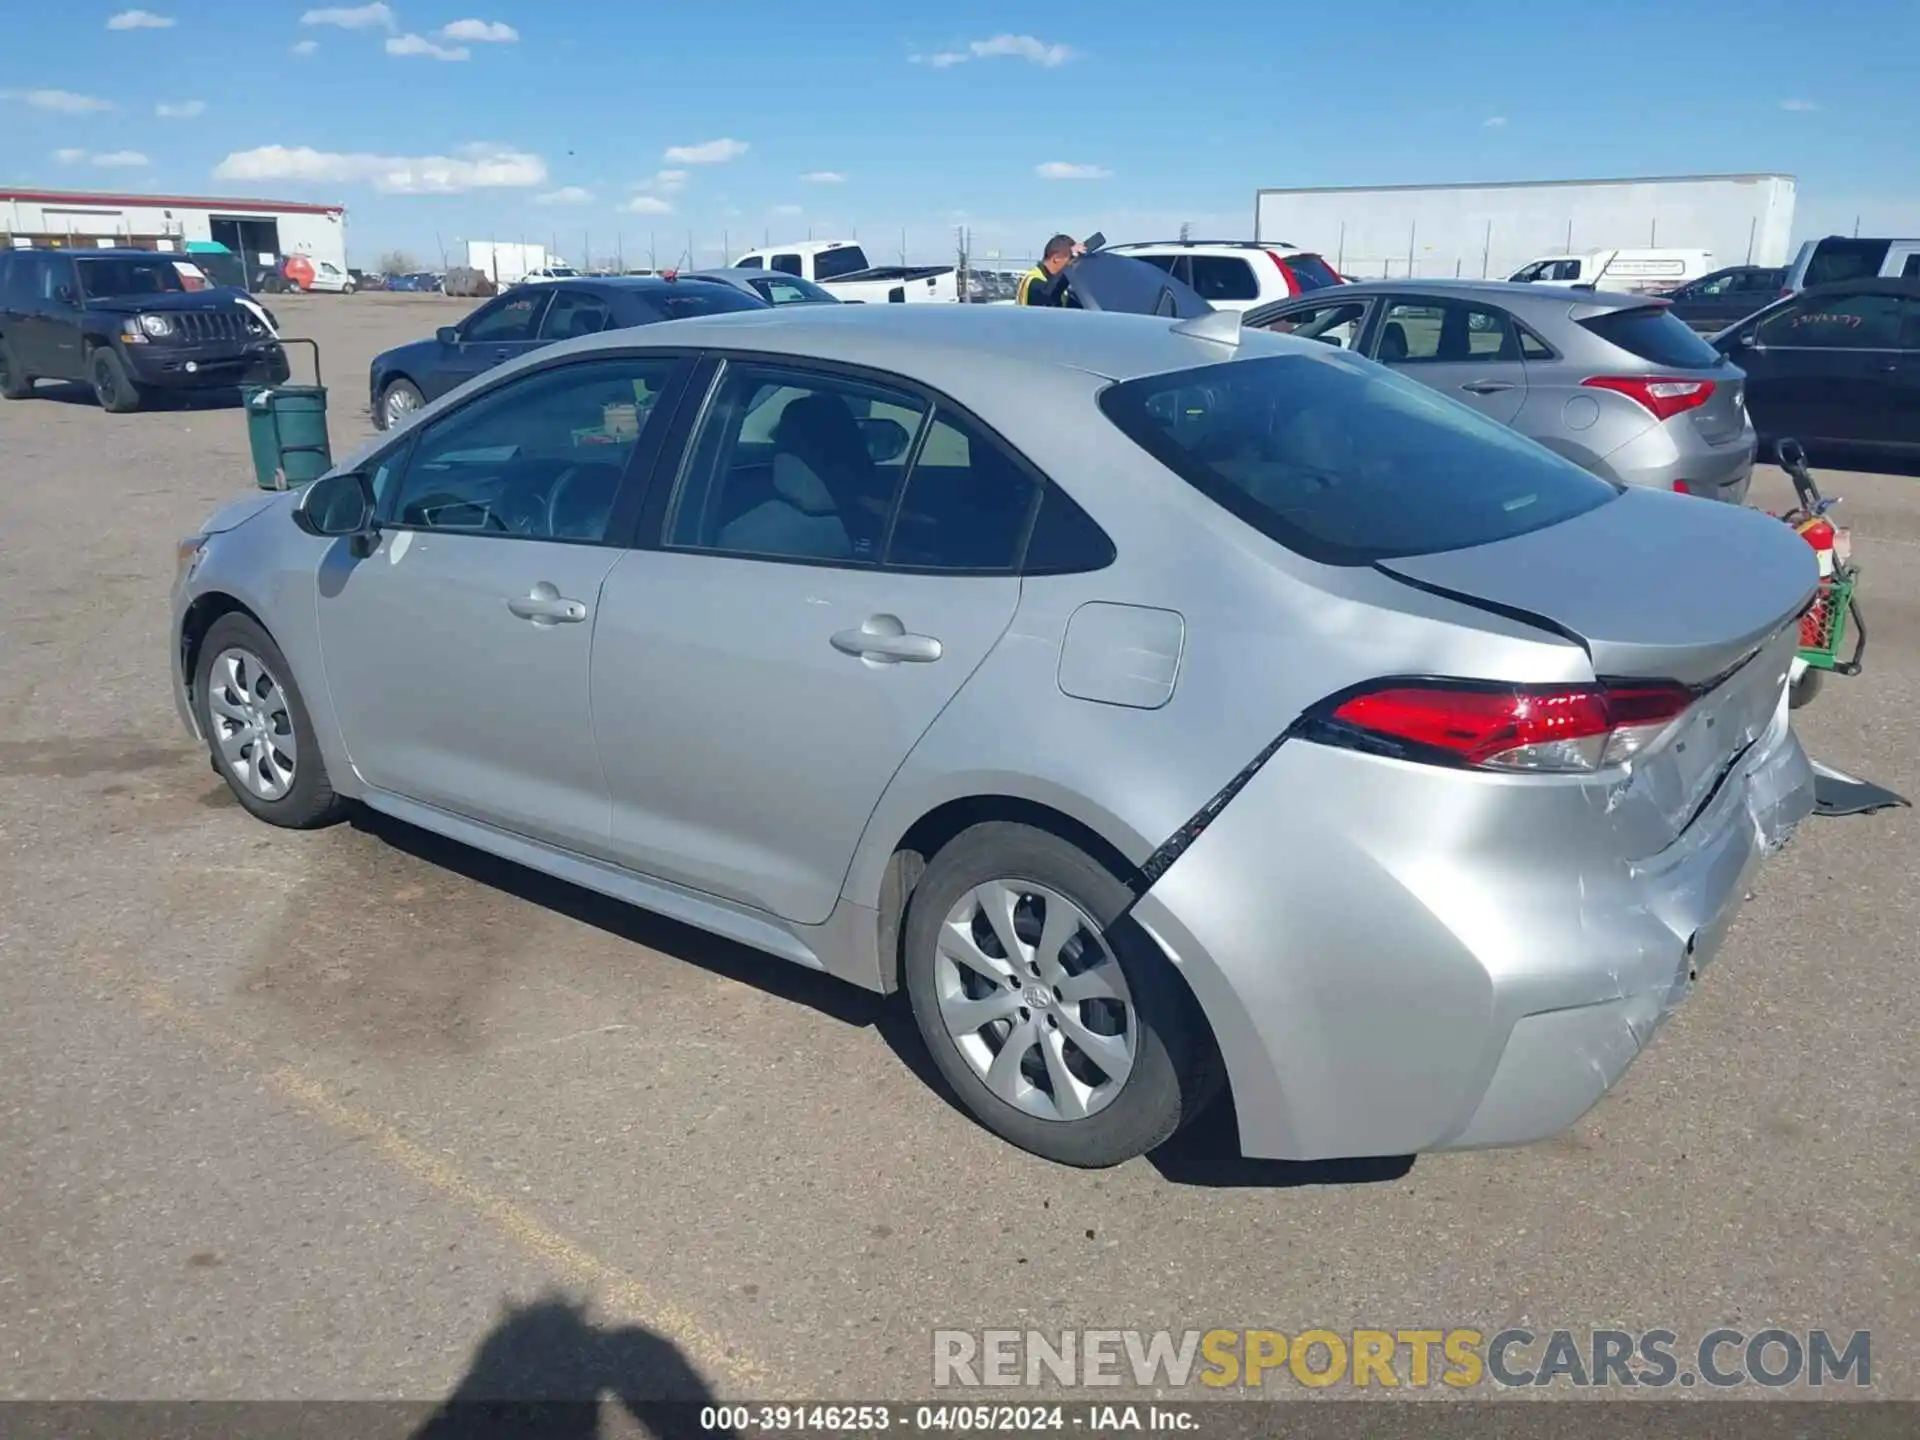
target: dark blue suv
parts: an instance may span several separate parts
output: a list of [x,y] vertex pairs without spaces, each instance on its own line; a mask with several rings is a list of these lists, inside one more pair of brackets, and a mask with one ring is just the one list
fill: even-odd
[[520,285],[492,299],[457,325],[442,327],[433,338],[398,347],[375,357],[370,370],[370,408],[376,427],[385,431],[421,407],[498,364],[546,345],[602,331],[721,312],[772,308],[763,300],[719,281],[654,277],[584,277],[563,282]]

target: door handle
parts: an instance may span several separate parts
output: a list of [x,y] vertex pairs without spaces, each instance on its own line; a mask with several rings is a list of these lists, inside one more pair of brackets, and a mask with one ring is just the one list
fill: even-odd
[[565,623],[578,623],[587,619],[587,606],[582,602],[562,597],[551,583],[543,581],[536,584],[528,596],[509,599],[506,606],[514,616],[544,627]]
[[939,660],[944,652],[942,642],[933,637],[906,632],[900,620],[895,616],[882,614],[870,617],[859,627],[840,631],[831,636],[831,644],[841,652],[877,664],[889,664],[901,662],[929,663]]
[[1509,391],[1517,387],[1512,383],[1492,380],[1477,380],[1465,384],[1460,387],[1465,392],[1480,395],[1485,395]]

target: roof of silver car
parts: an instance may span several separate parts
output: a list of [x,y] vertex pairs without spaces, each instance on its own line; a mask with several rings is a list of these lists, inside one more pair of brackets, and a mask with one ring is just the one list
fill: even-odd
[[1644,307],[1666,303],[1658,297],[1546,283],[1514,282],[1503,280],[1412,277],[1360,280],[1342,286],[1310,291],[1289,300],[1340,298],[1350,292],[1357,295],[1414,292],[1418,293],[1480,295],[1493,299],[1510,308],[1534,302],[1563,304],[1571,300],[1601,309]]
[[[687,345],[794,355],[864,364],[911,374],[920,369],[989,360],[1003,364],[1067,368],[1119,380],[1232,359],[1237,350],[1195,335],[1177,333],[1170,319],[1114,313],[952,303],[947,304],[791,306],[681,319],[633,331],[611,332],[568,344],[575,350],[639,344],[663,347]],[[1266,332],[1248,331],[1238,349],[1278,353],[1295,344]]]

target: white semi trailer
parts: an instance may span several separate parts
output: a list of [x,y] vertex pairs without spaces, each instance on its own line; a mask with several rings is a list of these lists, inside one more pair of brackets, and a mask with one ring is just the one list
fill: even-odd
[[1539,256],[1619,248],[1689,247],[1710,250],[1715,265],[1787,265],[1796,191],[1795,177],[1776,173],[1626,179],[1361,188],[1261,189],[1256,194],[1255,239],[1314,250],[1350,279],[1398,276],[1504,278]]

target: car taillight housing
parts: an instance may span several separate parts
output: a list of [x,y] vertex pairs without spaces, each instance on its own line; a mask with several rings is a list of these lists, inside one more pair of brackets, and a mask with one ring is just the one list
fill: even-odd
[[1289,296],[1298,296],[1301,292],[1301,287],[1297,279],[1283,257],[1278,252],[1269,251],[1268,254],[1280,272],[1287,287]]
[[1675,682],[1633,680],[1582,685],[1500,686],[1477,682],[1388,681],[1337,701],[1309,731],[1312,738],[1411,760],[1489,771],[1567,774],[1590,773],[1622,764],[1650,751],[1673,730],[1695,700],[1692,690]]
[[1594,376],[1582,381],[1582,386],[1613,391],[1634,400],[1661,421],[1700,407],[1709,401],[1716,390],[1715,381],[1653,376],[1647,377]]

